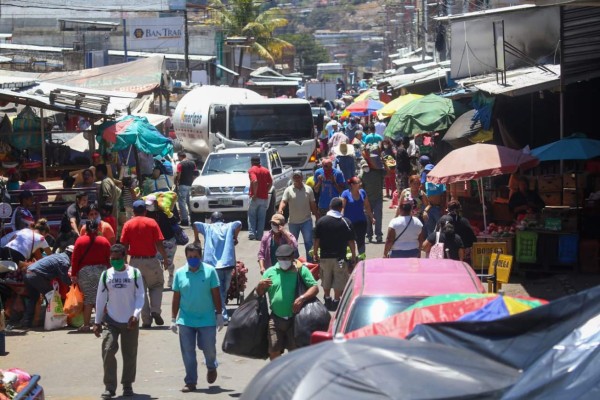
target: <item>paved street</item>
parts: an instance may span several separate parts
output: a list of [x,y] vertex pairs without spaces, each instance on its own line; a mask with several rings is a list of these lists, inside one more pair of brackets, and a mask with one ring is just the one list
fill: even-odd
[[[35,330],[23,335],[6,337],[6,346],[8,355],[0,358],[0,368],[19,367],[33,374],[42,375],[41,383],[45,390],[47,399],[97,399],[103,390],[100,348],[101,339],[97,339],[93,334],[78,334],[68,330],[48,332]],[[216,399],[228,399],[238,397],[251,379],[268,361],[246,359],[225,354],[220,350],[225,331],[220,332],[217,337],[219,376],[215,384],[208,387],[205,381],[205,369],[201,364],[199,372],[198,392],[184,395],[179,391],[183,385],[184,369],[180,354],[178,338],[168,329],[172,292],[164,292],[163,303],[163,314],[166,326],[140,331],[137,378],[134,389],[137,394],[136,399],[148,399],[152,398],[167,399],[196,398],[209,394]],[[246,231],[240,233],[240,242],[237,247],[237,255],[250,270],[248,274],[248,288],[252,288],[258,283],[259,276],[256,258],[259,241],[248,241]],[[371,257],[381,257],[383,250],[383,244],[367,244],[367,255]],[[392,210],[388,210],[389,201],[384,202],[384,230],[392,216]],[[181,266],[186,262],[181,248],[176,255],[176,266]],[[187,228],[189,236],[193,238],[191,229]],[[120,353],[116,356],[121,367]],[[198,353],[199,363],[203,360]],[[228,308],[236,308],[231,303]],[[303,243],[300,247],[303,255]]]

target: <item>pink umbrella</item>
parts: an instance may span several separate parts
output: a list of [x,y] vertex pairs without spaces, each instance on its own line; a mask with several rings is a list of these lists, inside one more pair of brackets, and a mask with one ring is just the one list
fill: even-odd
[[539,160],[531,155],[520,150],[515,150],[502,146],[487,144],[474,144],[454,150],[441,160],[427,175],[427,180],[436,183],[450,183],[512,173],[516,172],[519,168],[524,169],[532,168],[539,164]]
[[485,210],[485,202],[482,191],[481,178],[505,174],[514,173],[520,168],[523,170],[535,167],[540,161],[531,155],[520,150],[511,149],[507,147],[489,144],[474,144],[454,150],[442,159],[427,175],[427,180],[436,183],[450,183],[475,179],[480,179],[479,188],[482,202],[484,221],[484,226],[487,226]]

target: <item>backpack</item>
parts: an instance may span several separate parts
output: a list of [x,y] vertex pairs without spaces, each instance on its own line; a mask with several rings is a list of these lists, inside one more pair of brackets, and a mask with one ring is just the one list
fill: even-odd
[[[104,287],[102,291],[108,290],[106,283],[107,277],[106,271],[104,271],[101,276],[102,282]],[[139,288],[138,281],[139,276],[137,268],[134,268],[134,282],[136,289]]]
[[444,259],[444,244],[439,241],[440,239],[440,231],[436,232],[436,242],[432,247],[429,254],[429,258],[434,259]]

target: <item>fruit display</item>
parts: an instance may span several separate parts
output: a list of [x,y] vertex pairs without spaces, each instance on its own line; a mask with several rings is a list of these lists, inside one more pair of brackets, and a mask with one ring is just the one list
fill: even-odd
[[490,223],[487,227],[487,231],[491,236],[496,237],[508,237],[516,235],[516,230],[518,229],[516,224],[508,225],[499,225],[494,223]]

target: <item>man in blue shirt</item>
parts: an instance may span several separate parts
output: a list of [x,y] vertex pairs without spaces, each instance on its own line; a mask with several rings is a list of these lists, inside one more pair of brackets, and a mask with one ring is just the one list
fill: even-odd
[[216,269],[220,283],[220,292],[222,308],[223,321],[228,322],[228,316],[226,307],[227,301],[227,295],[232,277],[232,273],[236,265],[235,245],[237,244],[237,238],[242,226],[241,221],[235,221],[225,224],[222,212],[214,212],[211,216],[211,224],[207,224],[202,222],[197,222],[193,224],[195,242],[200,243],[199,232],[203,235],[205,239],[203,262],[212,266]]
[[318,206],[320,215],[323,216],[328,213],[330,200],[335,197],[339,197],[340,193],[345,189],[343,173],[339,170],[333,168],[332,160],[325,157],[322,161],[322,168],[317,169],[314,176],[315,184],[314,188],[315,192],[320,192]]
[[196,242],[186,246],[185,253],[188,263],[175,272],[173,284],[172,319],[170,328],[176,335],[179,331],[180,347],[186,373],[184,380],[185,384],[181,391],[185,393],[195,391],[198,377],[197,369],[196,346],[203,351],[207,368],[206,381],[210,384],[214,383],[217,377],[216,342],[216,332],[223,328],[224,322],[221,313],[221,300],[219,292],[219,280],[215,268],[201,261],[202,257],[201,247]]

